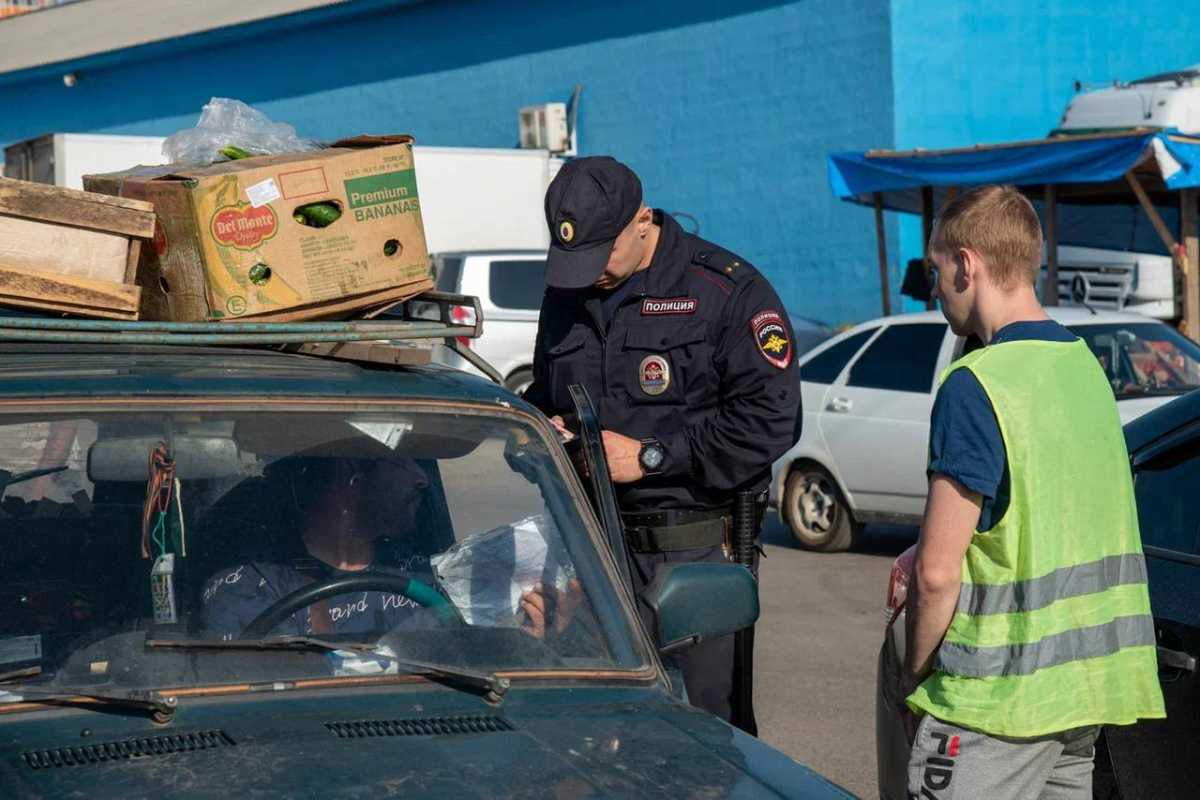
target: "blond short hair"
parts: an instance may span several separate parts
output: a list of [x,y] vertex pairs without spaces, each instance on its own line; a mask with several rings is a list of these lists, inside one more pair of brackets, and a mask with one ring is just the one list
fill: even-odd
[[985,263],[993,282],[1003,290],[1013,289],[1022,282],[1035,286],[1042,260],[1043,235],[1037,214],[1029,200],[1011,186],[988,185],[975,188],[961,194],[943,208],[934,221],[934,230],[928,249],[952,253],[965,248],[978,253]]

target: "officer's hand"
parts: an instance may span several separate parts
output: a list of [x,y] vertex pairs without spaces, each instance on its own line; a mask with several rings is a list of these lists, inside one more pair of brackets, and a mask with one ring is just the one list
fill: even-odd
[[645,472],[640,462],[641,441],[610,431],[604,430],[602,434],[610,475],[614,483],[632,483],[645,477]]
[[575,438],[575,434],[570,431],[566,426],[564,418],[560,415],[555,415],[549,418],[549,420],[559,434],[563,442],[569,441]]

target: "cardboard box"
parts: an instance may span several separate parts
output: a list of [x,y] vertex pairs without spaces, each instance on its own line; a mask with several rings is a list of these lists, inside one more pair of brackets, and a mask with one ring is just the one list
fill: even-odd
[[142,239],[150,239],[154,230],[153,207],[147,203],[29,182],[0,178],[0,304],[77,316],[137,320],[141,295],[135,281]]
[[[361,137],[339,141],[327,150],[278,156],[264,156],[194,168],[178,166],[142,167],[120,173],[84,176],[88,190],[152,202],[157,216],[154,242],[139,265],[136,282],[142,287],[142,315],[145,319],[187,321],[248,319],[266,321],[343,318],[363,315],[432,288],[412,155],[411,136]],[[329,202],[341,209],[341,217],[327,228],[313,228],[295,220],[296,208],[316,202]]]

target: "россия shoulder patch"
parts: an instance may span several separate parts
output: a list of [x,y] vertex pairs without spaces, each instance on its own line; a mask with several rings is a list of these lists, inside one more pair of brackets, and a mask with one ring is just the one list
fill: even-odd
[[783,371],[790,363],[792,355],[792,348],[787,329],[780,314],[774,310],[759,312],[752,317],[750,323],[757,346],[764,358],[772,365]]

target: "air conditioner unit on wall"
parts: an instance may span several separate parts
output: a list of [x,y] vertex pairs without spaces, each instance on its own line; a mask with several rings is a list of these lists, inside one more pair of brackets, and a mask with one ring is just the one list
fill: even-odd
[[560,154],[572,148],[568,126],[567,103],[548,103],[542,105],[523,107],[519,113],[519,129],[520,147],[524,149],[543,149]]

